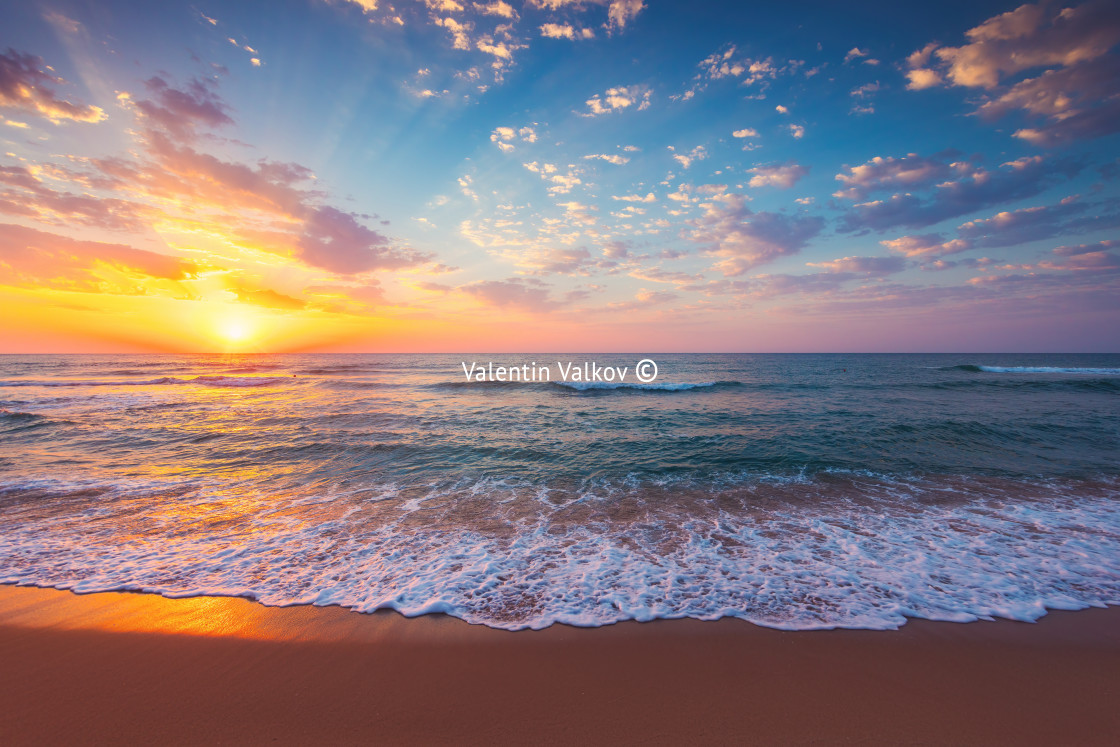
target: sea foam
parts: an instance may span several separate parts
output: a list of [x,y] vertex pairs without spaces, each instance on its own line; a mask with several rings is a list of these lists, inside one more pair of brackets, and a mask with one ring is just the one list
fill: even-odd
[[[625,620],[736,617],[769,627],[793,630],[828,628],[894,629],[914,617],[962,622],[1000,617],[1031,622],[1049,610],[1120,604],[1120,507],[1114,486],[1096,486],[1091,497],[1078,485],[907,481],[850,475],[777,484],[756,481],[716,496],[695,494],[681,484],[656,497],[607,484],[563,496],[491,480],[408,494],[387,487],[375,496],[342,491],[276,501],[211,492],[205,485],[180,485],[169,491],[153,485],[36,484],[39,501],[10,501],[28,486],[0,491],[0,499],[8,503],[0,545],[0,582],[65,588],[80,592],[132,590],[178,597],[205,595],[243,596],[270,605],[338,605],[365,612],[389,608],[410,616],[441,612],[475,623],[512,630],[562,624],[598,626]],[[101,495],[80,509],[43,515],[42,492]],[[981,500],[966,497],[975,488],[987,492]],[[836,500],[837,490],[860,498]],[[815,492],[820,500],[791,500]],[[662,503],[677,494],[678,505]]]

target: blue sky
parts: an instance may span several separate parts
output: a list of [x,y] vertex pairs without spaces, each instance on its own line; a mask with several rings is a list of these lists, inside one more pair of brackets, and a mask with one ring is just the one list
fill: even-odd
[[[0,283],[12,313],[36,307],[34,331],[2,341],[11,350],[45,338],[48,346],[151,346],[153,333],[121,321],[153,314],[196,326],[230,314],[248,315],[261,349],[454,349],[459,345],[522,349],[792,350],[1115,349],[1118,315],[1118,156],[1120,11],[1111,3],[769,4],[543,0],[514,2],[294,0],[280,3],[33,3],[4,8],[0,91],[3,185],[0,221],[15,227],[0,248],[10,256]],[[203,349],[215,338],[184,333],[183,349]],[[82,325],[58,309],[88,308]],[[173,271],[154,271],[162,256],[180,262]],[[74,265],[60,276],[44,269],[63,261]]]

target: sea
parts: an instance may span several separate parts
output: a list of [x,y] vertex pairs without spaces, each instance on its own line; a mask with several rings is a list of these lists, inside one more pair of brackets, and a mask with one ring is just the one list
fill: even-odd
[[[964,622],[1002,618],[1033,622],[1050,610],[1120,605],[1120,355],[961,354],[697,355],[536,353],[532,355],[0,355],[0,582],[90,592],[123,590],[177,597],[242,596],[267,605],[338,605],[362,612],[392,609],[409,616],[439,613],[502,629],[605,625],[626,620],[737,618],[779,629],[896,628],[913,618]],[[486,365],[548,367],[551,381],[469,380],[463,367]],[[558,381],[563,364],[585,365],[627,368],[624,381]],[[656,362],[657,378],[644,383],[634,377],[642,358]]]

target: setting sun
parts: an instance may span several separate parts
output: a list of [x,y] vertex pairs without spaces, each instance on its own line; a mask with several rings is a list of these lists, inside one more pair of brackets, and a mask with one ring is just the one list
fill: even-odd
[[249,346],[258,347],[261,342],[263,330],[258,318],[249,315],[232,305],[221,305],[211,310],[209,323],[204,326],[209,329],[207,334],[214,342],[218,343],[228,351],[243,350]]
[[230,318],[223,321],[218,331],[220,336],[226,341],[232,343],[242,342],[248,339],[251,335],[252,331],[247,321],[242,318]]

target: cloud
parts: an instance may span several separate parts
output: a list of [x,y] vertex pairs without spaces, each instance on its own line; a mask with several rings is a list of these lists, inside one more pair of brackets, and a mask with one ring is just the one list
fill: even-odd
[[[194,148],[200,129],[229,123],[228,111],[211,85],[195,82],[180,91],[159,77],[145,84],[156,98],[135,103],[138,126],[136,154],[125,157],[75,160],[73,169],[52,167],[51,178],[78,188],[83,194],[59,191],[46,185],[36,176],[10,169],[0,171],[0,183],[10,187],[0,193],[0,211],[17,211],[44,221],[63,220],[137,231],[156,224],[162,232],[184,230],[202,237],[219,237],[223,244],[301,261],[307,265],[342,274],[401,268],[429,263],[430,255],[392,245],[388,238],[361,223],[369,218],[324,204],[324,193],[303,187],[314,175],[301,165],[263,160],[250,165],[220,158]],[[122,102],[131,103],[131,96],[122,93]]]
[[537,8],[555,11],[565,8],[581,9],[588,5],[607,6],[608,27],[612,29],[624,29],[626,25],[636,18],[645,7],[643,0],[528,0],[528,5]]
[[417,264],[419,257],[413,252],[394,249],[386,237],[360,224],[355,216],[332,207],[325,206],[314,209],[305,220],[298,245],[300,258],[310,265],[342,274],[353,274],[375,270],[393,270]]
[[957,151],[947,151],[927,158],[912,153],[902,158],[878,157],[835,176],[846,187],[834,193],[835,197],[851,200],[866,200],[872,193],[882,190],[904,190],[884,199],[877,199],[855,204],[841,220],[840,230],[883,229],[898,226],[921,227],[1013,200],[1029,198],[1076,175],[1084,167],[1080,160],[1047,158],[1039,156],[1026,157],[1007,162],[994,169],[985,169],[970,161],[960,160]]
[[839,173],[834,178],[846,187],[834,193],[833,196],[851,200],[862,199],[875,190],[899,188],[914,189],[933,184],[956,175],[968,174],[973,168],[972,164],[965,161],[947,160],[959,156],[955,151],[948,151],[929,157],[923,157],[913,152],[901,158],[889,157],[876,157],[865,163],[849,168],[848,173]]
[[742,195],[730,194],[716,198],[702,217],[689,222],[694,226],[690,239],[703,245],[707,254],[723,258],[715,268],[726,276],[741,275],[753,268],[796,253],[821,231],[825,222],[819,217],[792,216],[769,212],[754,213],[746,207],[747,198]]
[[[840,230],[845,232],[866,229],[881,230],[897,226],[922,227],[1009,201],[1028,198],[1075,175],[1083,168],[1079,162],[1066,160],[1048,160],[1037,156],[1009,162],[992,171],[976,168],[956,179],[937,183],[929,195],[921,197],[910,192],[894,194],[890,197],[856,204],[841,219]],[[892,179],[879,180],[875,187],[890,186]],[[926,180],[916,177],[916,183]]]
[[300,310],[307,307],[307,302],[271,289],[258,289],[232,288],[231,290],[237,297],[238,301],[268,308],[287,310]]
[[908,81],[907,88],[911,90],[922,90],[940,85],[943,81],[941,74],[934,70],[928,69],[915,69],[907,72],[907,77]]
[[640,85],[626,87],[617,87],[609,89],[602,95],[597,94],[585,102],[590,111],[583,116],[595,116],[607,113],[620,111],[635,106],[637,111],[646,110],[651,104],[651,92],[648,86]]
[[1066,67],[1100,58],[1120,41],[1120,8],[1108,0],[1095,0],[1075,7],[1067,7],[1051,2],[1023,5],[1014,10],[993,17],[965,33],[971,43],[958,47],[941,47],[932,52],[945,66],[947,79],[958,86],[995,88],[1003,77],[1034,68],[1059,66]]
[[217,94],[215,81],[194,79],[183,89],[174,88],[161,77],[156,76],[145,81],[145,86],[154,99],[137,101],[136,108],[150,121],[149,125],[164,129],[178,139],[192,139],[197,126],[213,128],[234,123],[226,112],[227,108]]
[[804,127],[800,125],[794,124],[789,124],[788,128],[791,134],[795,139],[799,139],[803,138],[805,131]]
[[147,293],[146,281],[182,281],[196,276],[201,268],[193,261],[119,244],[77,240],[56,234],[12,224],[0,224],[0,283],[10,286],[38,288],[45,287],[60,290],[131,295],[143,295]]
[[490,141],[497,143],[499,148],[504,152],[508,152],[514,150],[514,146],[508,142],[515,137],[515,131],[509,127],[498,127],[490,134]]
[[572,276],[589,276],[598,271],[612,271],[618,267],[617,259],[624,259],[628,256],[625,248],[619,248],[617,242],[603,250],[603,257],[595,257],[587,247],[565,247],[543,246],[520,247],[514,258],[518,267],[523,269],[524,273],[535,276],[563,275]]
[[[688,169],[694,161],[707,159],[708,155],[704,146],[697,146],[691,150],[688,154],[684,154],[674,153],[672,157],[679,162],[682,168]],[[671,146],[669,146],[670,151],[675,149]]]
[[785,189],[791,188],[804,176],[808,174],[809,168],[791,161],[784,164],[753,168],[748,171],[752,176],[748,183],[750,187],[756,187],[773,186]]
[[879,241],[889,249],[909,258],[939,256],[966,251],[972,248],[971,242],[961,239],[946,241],[941,234],[933,233],[918,235],[907,235],[895,239]]
[[1053,250],[1052,254],[1064,259],[1060,261],[1046,260],[1038,264],[1043,269],[1069,271],[1081,271],[1088,270],[1100,273],[1106,272],[1111,273],[1120,272],[1120,255],[1116,254],[1113,250],[1120,248],[1120,240],[1105,240],[1091,244],[1084,244],[1073,246],[1062,246]]
[[1073,246],[1062,246],[1053,250],[1052,254],[1063,259],[1059,261],[1045,260],[1039,263],[1040,269],[1077,272],[1088,271],[1096,273],[1120,273],[1120,255],[1112,251],[1120,247],[1120,240],[1105,240],[1091,244],[1085,244]]
[[[103,178],[85,179],[77,185],[84,191],[80,194],[54,189],[35,173],[25,167],[0,167],[0,213],[29,217],[43,222],[61,225],[76,224],[115,230],[141,230],[145,224],[144,217],[148,210],[143,206],[127,199],[99,197],[83,192],[97,183],[114,186],[116,180]],[[55,168],[51,173],[65,179],[71,178],[71,174]],[[44,174],[44,169],[35,169],[40,174]]]
[[750,128],[745,128],[739,130],[733,131],[732,135],[736,138],[754,138],[759,136],[758,132],[754,129]]
[[848,94],[853,97],[864,98],[878,92],[881,88],[880,84],[877,80],[876,82],[868,83],[852,89]]
[[[332,312],[361,313],[385,304],[384,292],[375,279],[358,285],[318,285],[305,288],[303,293],[311,298],[305,305],[312,308]],[[436,283],[417,283],[416,286],[440,286]],[[283,303],[283,299],[278,299],[278,303]]]
[[372,13],[378,9],[378,0],[342,0],[342,2],[348,2],[361,8],[365,14]]
[[582,184],[582,179],[577,175],[581,172],[572,165],[569,165],[565,173],[559,173],[559,169],[555,164],[541,163],[534,161],[522,164],[526,169],[540,175],[543,180],[550,183],[548,190],[549,194],[554,196],[569,193],[574,186]]
[[592,225],[596,223],[598,219],[592,214],[599,209],[576,201],[570,201],[565,203],[558,203],[558,206],[565,209],[567,217],[575,222],[587,225]]
[[738,79],[741,85],[749,86],[759,83],[765,83],[776,78],[785,68],[775,65],[773,58],[755,59],[744,57],[736,58],[738,48],[732,45],[722,51],[713,54],[698,63],[701,71],[698,77],[701,81],[713,81],[728,78]]
[[108,117],[103,110],[97,106],[78,104],[58,98],[48,85],[63,84],[62,80],[43,71],[44,61],[39,57],[9,49],[5,54],[0,55],[0,107],[14,108],[41,116],[55,123],[66,121],[93,123],[104,121]]
[[869,53],[854,46],[852,49],[848,51],[844,58],[844,62],[847,63],[858,58],[867,57]]
[[841,258],[826,262],[814,263],[807,263],[808,266],[824,268],[835,273],[847,273],[873,275],[883,275],[897,273],[906,269],[907,264],[904,258],[895,256],[877,257],[854,256]]
[[468,51],[472,49],[472,44],[468,34],[473,30],[473,24],[470,22],[463,22],[451,17],[437,17],[432,19],[435,25],[440,26],[448,30],[451,36],[452,44],[453,49]]
[[534,278],[510,278],[505,280],[490,280],[480,281],[461,286],[458,290],[472,297],[485,305],[502,309],[512,309],[535,313],[541,313],[556,309],[562,303],[552,298],[550,292],[551,286]]
[[612,196],[612,199],[621,201],[643,203],[652,203],[656,202],[656,196],[651,192],[645,195],[644,197],[636,194],[630,195]]
[[979,114],[988,119],[997,119],[1013,111],[1020,110],[1045,120],[1043,126],[1018,129],[1014,136],[1036,145],[1051,146],[1070,141],[1098,137],[1120,130],[1120,95],[1117,91],[1116,81],[1120,76],[1120,58],[1112,56],[1093,63],[1055,70],[1047,70],[1041,76],[1020,81],[998,97],[987,102],[979,108]]
[[645,8],[643,0],[611,0],[608,10],[608,17],[611,27],[622,29]]
[[1106,230],[1120,226],[1120,211],[1115,203],[1095,204],[1086,203],[1073,198],[1068,198],[1054,205],[1036,206],[1010,211],[1003,211],[989,218],[972,220],[958,226],[958,234],[973,241],[977,246],[994,247],[1010,246],[1057,236],[1075,235],[1100,230]]
[[528,143],[533,143],[537,142],[538,137],[534,128],[529,126],[525,126],[518,129],[506,126],[499,126],[493,130],[490,136],[490,140],[498,145],[496,146],[504,152],[509,152],[514,151],[515,147],[512,141],[519,139],[523,142]]
[[541,36],[546,38],[576,40],[577,39],[590,39],[594,38],[594,32],[589,28],[579,29],[567,24],[546,23],[539,27]]
[[[1016,110],[1045,121],[1041,127],[1026,127],[1015,132],[1015,136],[1041,146],[1107,135],[1120,129],[1120,99],[1114,83],[1120,67],[1113,49],[1120,43],[1120,7],[1112,0],[1092,0],[1070,8],[1054,2],[1029,3],[991,18],[966,32],[968,43],[958,47],[927,45],[909,56],[908,88],[918,90],[942,84],[984,89],[992,94],[978,109],[985,118],[996,119]],[[1019,81],[1007,88],[1001,88],[1010,78],[1026,71],[1044,69],[1040,75]]]
[[555,164],[532,162],[523,164],[524,168],[532,172],[537,173],[543,176],[557,172],[558,168]]
[[425,4],[430,10],[449,13],[464,11],[464,6],[455,0],[424,0]]
[[511,5],[501,0],[496,0],[488,4],[473,3],[473,6],[475,10],[485,15],[497,16],[507,19],[514,20],[518,18],[518,13]]
[[602,160],[615,165],[623,165],[629,162],[629,157],[627,157],[615,154],[591,154],[581,157],[585,160]]

